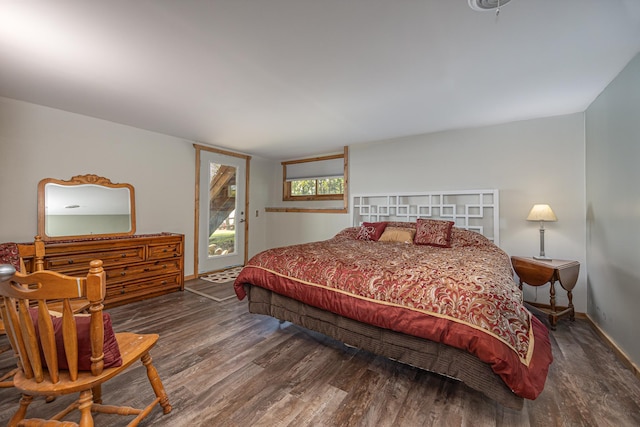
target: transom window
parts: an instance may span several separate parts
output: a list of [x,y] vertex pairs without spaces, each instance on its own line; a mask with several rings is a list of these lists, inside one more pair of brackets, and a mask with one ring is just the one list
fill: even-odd
[[282,162],[284,179],[283,200],[343,200],[345,192],[345,172],[346,168],[345,153],[326,156]]

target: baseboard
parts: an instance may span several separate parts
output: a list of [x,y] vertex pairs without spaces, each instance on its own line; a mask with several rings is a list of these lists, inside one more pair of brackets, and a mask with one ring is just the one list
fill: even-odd
[[640,369],[616,343],[608,336],[606,332],[601,329],[588,315],[584,315],[584,317],[589,323],[594,330],[609,346],[613,350],[616,355],[622,362],[626,366],[630,369],[636,378],[640,379]]

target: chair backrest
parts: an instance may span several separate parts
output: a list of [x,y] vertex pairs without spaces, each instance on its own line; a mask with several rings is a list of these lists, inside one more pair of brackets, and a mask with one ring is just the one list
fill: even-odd
[[[102,267],[102,261],[97,260],[90,262],[90,268],[87,276],[82,278],[68,276],[55,272],[44,270],[28,274],[17,272],[8,280],[0,283],[0,308],[11,343],[19,358],[19,365],[27,379],[33,379],[37,382],[50,381],[58,384],[60,371],[58,355],[62,353],[58,347],[63,346],[70,381],[75,381],[78,376],[78,332],[72,308],[71,300],[79,298],[88,298],[90,317],[89,332],[91,344],[91,371],[93,375],[101,375],[104,365],[104,355],[103,351],[104,335],[102,304],[106,290],[106,275]],[[59,308],[61,300],[62,309],[58,319],[54,319],[49,310],[48,301],[55,301]],[[57,345],[54,321],[61,326],[61,339]]]
[[[40,236],[36,235],[34,238],[34,243],[30,244],[22,243],[17,244],[19,259],[19,268],[21,273],[40,271],[44,270],[45,245]],[[29,260],[30,268],[27,268],[26,260]]]

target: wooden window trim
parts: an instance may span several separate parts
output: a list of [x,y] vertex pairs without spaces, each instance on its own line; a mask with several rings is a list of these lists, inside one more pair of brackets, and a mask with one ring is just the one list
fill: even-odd
[[[343,147],[343,153],[282,162],[283,197],[283,201],[295,201],[299,202],[314,201],[343,200],[342,207],[320,208],[284,207],[271,207],[265,208],[266,212],[302,212],[325,213],[346,213],[348,210],[348,190],[349,186],[348,173],[348,146]],[[290,196],[290,183],[286,179],[286,169],[287,165],[326,160],[341,159],[343,159],[343,194],[333,195],[295,196]]]
[[[348,174],[348,165],[349,147],[345,146],[342,154],[332,154],[325,156],[311,157],[306,159],[290,160],[282,163],[282,200],[287,201],[312,201],[339,200],[343,200],[343,209],[347,209],[348,203],[348,187],[349,183]],[[342,194],[321,194],[301,196],[291,196],[291,182],[287,180],[287,166],[295,164],[314,162],[319,162],[327,160],[333,160],[336,159],[343,159],[343,190]]]
[[318,195],[290,196],[291,188],[291,182],[286,182],[284,191],[285,191],[283,198],[284,201],[311,201],[334,200],[343,200],[343,193],[334,194]]
[[292,208],[284,207],[267,207],[264,212],[279,212],[310,213],[337,213],[341,214],[348,213],[348,210],[345,208],[308,208],[290,207]]

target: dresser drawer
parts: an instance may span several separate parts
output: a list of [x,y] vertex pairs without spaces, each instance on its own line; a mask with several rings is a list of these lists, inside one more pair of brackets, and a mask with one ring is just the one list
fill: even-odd
[[101,250],[93,252],[70,253],[60,256],[45,257],[45,269],[61,272],[69,272],[81,270],[87,270],[91,260],[102,260],[104,268],[114,265],[144,261],[144,246],[132,246],[113,250]]
[[162,277],[155,277],[149,280],[145,280],[131,283],[123,283],[112,285],[107,285],[105,304],[107,306],[117,305],[125,300],[137,300],[181,289],[182,283],[181,273]]
[[169,259],[167,260],[161,260],[150,263],[145,263],[113,267],[106,271],[107,280],[107,284],[113,284],[122,282],[133,281],[140,279],[162,275],[176,273],[181,271],[180,261],[177,259]]
[[[74,241],[62,241],[46,242],[45,247],[44,268],[73,276],[86,276],[91,260],[102,260],[106,278],[106,295],[104,303],[107,308],[176,291],[183,289],[184,275],[184,235],[169,233],[156,233],[156,234],[121,237],[110,239],[81,239]],[[25,260],[33,264],[34,259],[30,258]]]
[[128,283],[124,285],[125,289],[125,293],[128,293],[142,291],[156,289],[174,289],[181,286],[181,277],[177,274],[168,276],[156,278],[149,280],[132,283]]
[[148,247],[147,259],[149,260],[169,258],[172,257],[178,258],[182,255],[181,244],[179,243],[169,243],[167,244],[150,244]]

